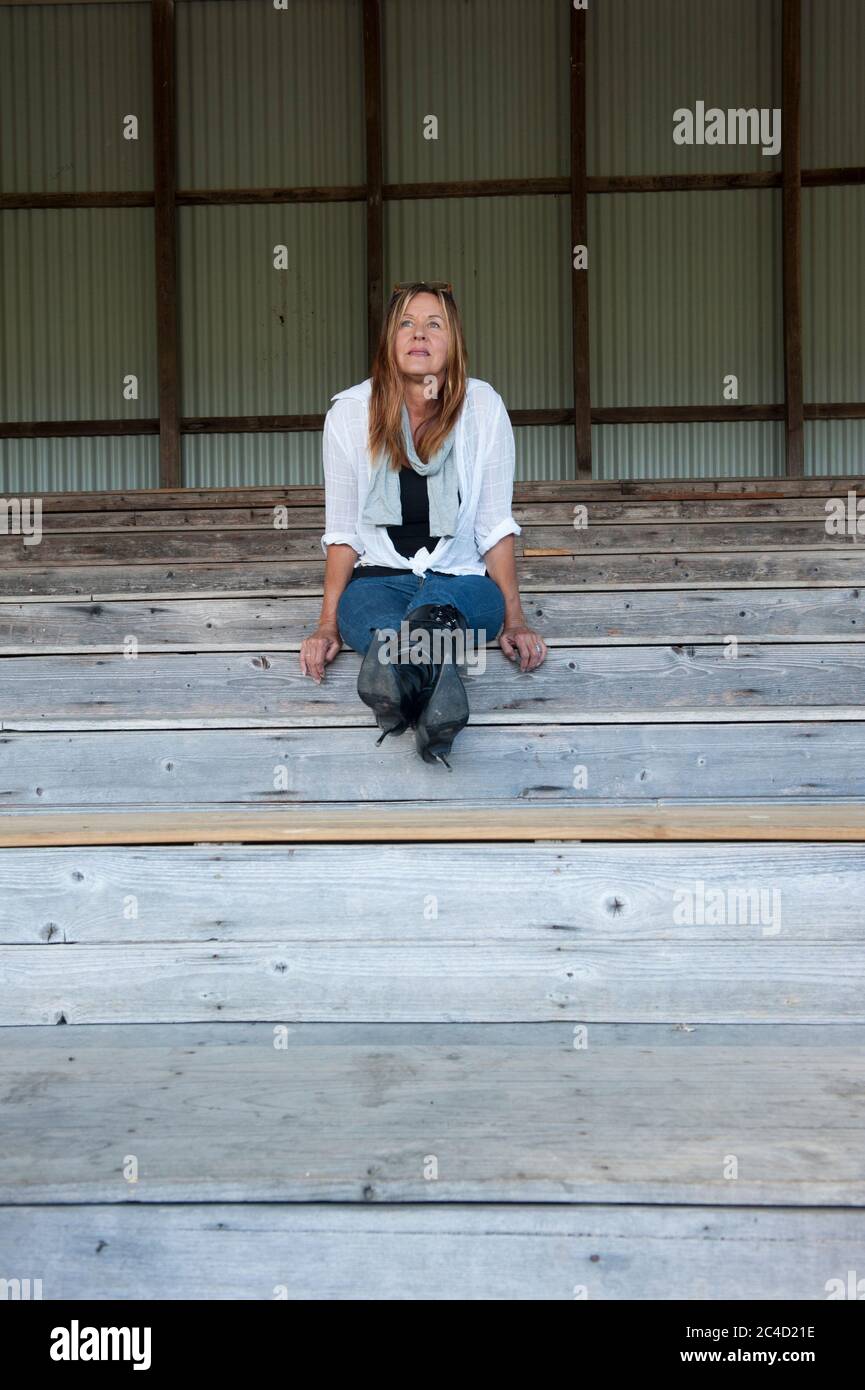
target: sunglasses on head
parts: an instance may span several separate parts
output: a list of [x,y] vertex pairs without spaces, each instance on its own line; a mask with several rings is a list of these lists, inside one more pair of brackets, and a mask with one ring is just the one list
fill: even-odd
[[440,291],[452,295],[453,293],[453,285],[449,282],[439,282],[418,281],[414,282],[407,282],[394,284],[392,293],[395,294],[412,287],[417,287],[434,291]]

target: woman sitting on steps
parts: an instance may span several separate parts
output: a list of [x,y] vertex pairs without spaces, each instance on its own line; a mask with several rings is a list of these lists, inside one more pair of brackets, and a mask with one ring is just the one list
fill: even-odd
[[326,519],[321,543],[326,559],[322,609],[317,630],[301,644],[300,671],[319,682],[344,642],[363,655],[357,686],[360,698],[373,709],[383,737],[414,727],[417,750],[427,762],[445,761],[455,735],[468,723],[469,705],[452,648],[461,642],[481,648],[496,634],[502,651],[524,671],[533,670],[545,660],[546,642],[526,623],[517,585],[514,536],[521,532],[511,513],[514,472],[514,435],[501,396],[486,382],[466,376],[467,354],[459,312],[450,285],[416,282],[393,287],[370,379],[336,394],[325,419],[323,437]]

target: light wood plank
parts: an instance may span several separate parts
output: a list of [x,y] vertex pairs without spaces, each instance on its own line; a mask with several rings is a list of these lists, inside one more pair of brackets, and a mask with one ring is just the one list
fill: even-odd
[[861,1210],[659,1207],[641,1205],[533,1206],[486,1204],[410,1205],[244,1204],[116,1205],[0,1208],[0,1240],[14,1268],[43,1279],[45,1299],[274,1300],[548,1300],[770,1300],[825,1301],[830,1280],[845,1279],[861,1260],[865,1215]]
[[645,806],[660,799],[741,803],[746,800],[857,801],[865,798],[865,722],[780,722],[709,724],[468,725],[453,746],[450,768],[421,760],[410,731],[376,746],[377,728],[213,729],[0,734],[0,795],[5,810],[39,808],[41,814],[64,809],[138,805],[139,809],[269,804],[301,819],[307,815],[306,802],[356,803],[393,801],[384,823],[397,822],[403,801],[510,804],[556,802],[586,812],[601,804],[632,801]]
[[[528,619],[550,645],[643,645],[649,643],[701,643],[726,640],[729,634],[763,643],[795,640],[865,642],[865,602],[859,589],[745,589],[712,592],[665,590],[582,594],[523,592],[522,599]],[[139,599],[93,603],[70,600],[0,602],[0,654],[47,654],[104,653],[121,648],[129,633],[135,633],[141,652],[295,650],[317,625],[321,604],[319,595],[306,596]]]
[[[244,529],[188,528],[184,530],[45,531],[38,545],[29,544],[24,536],[0,533],[0,565],[6,568],[89,563],[103,565],[263,561],[299,562],[321,558],[320,529],[298,530],[269,528]],[[584,554],[606,552],[655,555],[672,552],[764,552],[776,550],[863,550],[861,536],[828,534],[825,517],[809,521],[758,521],[629,525],[606,524],[578,529],[568,523],[532,526],[515,539],[517,554],[529,557],[548,551],[557,554]]]
[[[549,554],[537,557],[519,556],[518,573],[522,589],[545,591],[614,591],[618,589],[738,589],[745,585],[759,587],[832,587],[865,584],[865,546],[858,548],[784,551],[645,554],[602,552],[593,555]],[[0,598],[22,602],[51,596],[95,602],[137,595],[157,599],[188,593],[200,598],[212,595],[303,596],[322,593],[324,564],[320,550],[308,560],[239,560],[227,563],[187,562],[171,564],[87,565],[75,560],[47,567],[37,555],[28,565],[0,569]]]
[[398,842],[593,841],[615,843],[626,841],[773,841],[865,842],[865,801],[845,802],[839,798],[833,801],[789,802],[667,803],[652,801],[611,806],[576,806],[558,801],[503,806],[492,802],[431,806],[428,801],[389,804],[360,802],[348,808],[318,803],[288,808],[234,805],[222,808],[204,805],[171,809],[156,805],[144,811],[119,803],[109,807],[85,806],[66,811],[21,808],[0,810],[0,848],[58,845],[158,844],[303,843]]
[[[783,478],[596,480],[515,480],[514,497],[517,502],[592,500],[656,501],[671,499],[737,499],[748,500],[823,497],[865,489],[865,478],[860,474],[789,479]],[[108,490],[91,492],[48,492],[43,499],[44,511],[74,511],[185,508],[193,506],[220,508],[241,506],[300,505],[324,505],[324,487],[305,484],[175,489]],[[11,497],[30,495],[11,493]]]
[[855,547],[863,549],[862,536],[830,534],[826,528],[826,516],[807,521],[758,521],[662,524],[591,525],[591,513],[589,523],[583,530],[567,524],[533,527],[520,538],[520,553],[528,556],[545,547],[577,554],[602,551],[657,554],[665,552],[760,551],[825,548],[842,550]]
[[[325,526],[324,505],[306,505],[285,496],[270,506],[257,505],[254,500],[245,506],[192,506],[139,508],[132,503],[124,509],[61,511],[47,508],[43,499],[43,532],[52,535],[65,532],[150,530],[231,529],[271,529],[277,524],[292,530],[312,529],[323,533]],[[746,500],[720,498],[668,501],[636,500],[629,501],[595,500],[584,502],[591,524],[642,525],[655,521],[669,523],[735,521],[825,521],[827,498],[815,497]],[[573,524],[575,503],[566,500],[518,501],[514,490],[513,515],[521,526]]]
[[[369,1025],[295,1026],[277,1041],[271,1025],[98,1026],[61,1034],[56,1028],[6,1029],[0,1071],[0,1101],[5,1117],[0,1172],[0,1203],[261,1201],[402,1202],[630,1202],[865,1207],[865,1158],[859,1138],[865,1114],[865,1027],[703,1026],[689,1033],[662,1026],[591,1025],[580,1048],[568,1025],[437,1025],[437,1030]],[[137,1182],[128,1182],[122,1172],[129,1153],[137,1160]],[[735,1181],[724,1172],[729,1154],[739,1163]]]
[[565,1019],[575,1022],[837,1022],[862,1020],[865,962],[861,946],[787,943],[771,937],[734,945],[649,942],[584,945],[567,939],[451,942],[406,926],[404,940],[375,942],[355,941],[348,932],[341,940],[293,942],[198,943],[0,946],[0,1025],[224,1021],[545,1021]]
[[[493,725],[665,721],[736,722],[743,719],[862,719],[865,714],[865,668],[859,644],[754,644],[741,641],[732,659],[725,644],[697,645],[554,648],[537,672],[524,673],[496,647],[470,651],[464,678],[473,724]],[[128,728],[328,727],[374,725],[374,717],[356,694],[360,655],[346,649],[327,669],[321,684],[304,675],[294,652],[140,654],[133,660],[117,654],[7,657],[0,659],[1,729]],[[138,633],[131,628],[126,640],[137,640]]]
[[[850,844],[618,844],[615,853],[593,844],[378,844],[373,855],[365,844],[284,846],[266,845],[5,848],[0,854],[0,940],[4,945],[142,943],[153,941],[236,942],[318,939],[323,945],[350,932],[353,941],[401,940],[413,925],[429,942],[474,940],[615,942],[752,942],[774,934],[778,950],[789,942],[864,943],[865,862],[860,847]],[[327,915],[321,912],[322,892],[327,892]]]

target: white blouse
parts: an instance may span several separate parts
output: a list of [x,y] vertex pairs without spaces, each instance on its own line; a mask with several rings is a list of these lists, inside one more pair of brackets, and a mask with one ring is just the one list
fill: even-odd
[[328,544],[349,543],[359,554],[354,566],[385,565],[423,575],[428,568],[455,574],[485,574],[484,553],[505,535],[522,533],[511,513],[515,460],[513,429],[502,398],[487,381],[467,378],[466,396],[455,427],[454,448],[461,496],[455,535],[439,538],[432,552],[423,546],[411,560],[396,551],[386,527],[364,523],[362,515],[372,471],[367,445],[368,406],[371,395],[371,378],[335,394],[323,426],[323,456],[326,514],[321,546],[326,556]]

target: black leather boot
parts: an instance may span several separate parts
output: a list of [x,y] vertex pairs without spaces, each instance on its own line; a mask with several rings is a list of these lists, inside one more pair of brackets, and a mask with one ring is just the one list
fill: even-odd
[[468,625],[455,605],[435,603],[419,606],[406,615],[410,633],[421,631],[428,635],[417,643],[431,660],[413,664],[421,676],[415,706],[415,736],[417,752],[429,763],[440,761],[450,768],[447,758],[453,740],[469,721],[469,705],[467,695],[458,669],[455,634],[460,630],[465,633]]
[[386,658],[382,661],[380,654],[390,634],[389,629],[372,629],[372,640],[364,656],[358,676],[357,689],[360,699],[374,711],[379,728],[383,731],[375,743],[377,747],[389,733],[400,735],[414,722],[414,704],[420,681],[420,675],[407,678],[403,665]]

